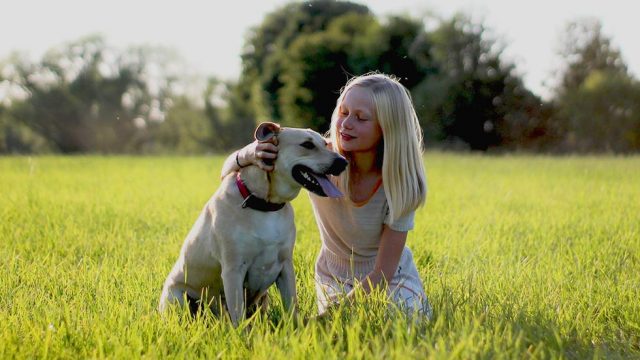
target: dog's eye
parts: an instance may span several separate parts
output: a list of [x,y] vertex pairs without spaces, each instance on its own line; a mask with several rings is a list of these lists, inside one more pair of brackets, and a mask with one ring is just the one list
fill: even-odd
[[315,147],[315,145],[310,141],[306,141],[299,145],[307,149],[314,149]]

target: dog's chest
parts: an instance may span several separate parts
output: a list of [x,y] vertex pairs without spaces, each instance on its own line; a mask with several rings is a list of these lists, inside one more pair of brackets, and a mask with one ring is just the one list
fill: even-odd
[[276,248],[292,246],[295,234],[295,227],[292,216],[286,216],[276,213],[267,213],[260,216],[249,217],[245,223],[238,222],[235,225],[238,232],[235,236],[235,242],[241,242],[250,251],[261,250],[268,248]]
[[267,247],[271,246],[278,247],[287,246],[291,239],[291,228],[280,223],[272,223],[267,226],[264,226],[254,231],[254,235],[259,246],[263,247]]
[[254,291],[261,291],[269,287],[276,279],[282,270],[284,263],[288,261],[292,261],[291,257],[295,238],[295,229],[286,221],[267,223],[271,226],[260,226],[257,230],[252,232],[251,240],[246,243],[247,258],[251,259],[247,271],[245,287]]
[[279,250],[267,248],[254,259],[247,271],[246,282],[244,285],[248,289],[259,292],[267,288],[274,283],[278,276],[281,272],[284,264],[289,259],[285,256],[281,256],[288,251],[281,249]]
[[274,266],[279,265],[284,261],[289,258],[293,248],[295,233],[293,228],[277,223],[267,227],[261,228],[253,232],[250,240],[245,245],[245,250],[248,258],[252,259],[251,266],[255,270],[267,272]]

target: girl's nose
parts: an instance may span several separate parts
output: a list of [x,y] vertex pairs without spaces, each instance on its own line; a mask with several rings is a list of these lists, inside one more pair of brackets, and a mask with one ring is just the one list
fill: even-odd
[[348,129],[352,129],[353,127],[352,121],[352,117],[350,114],[348,117],[343,120],[342,125],[343,128]]

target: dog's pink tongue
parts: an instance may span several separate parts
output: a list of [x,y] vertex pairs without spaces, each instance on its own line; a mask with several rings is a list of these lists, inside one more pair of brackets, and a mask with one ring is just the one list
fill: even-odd
[[340,191],[327,177],[321,176],[317,176],[316,179],[319,183],[325,193],[328,197],[334,197],[332,198],[342,197],[343,195]]

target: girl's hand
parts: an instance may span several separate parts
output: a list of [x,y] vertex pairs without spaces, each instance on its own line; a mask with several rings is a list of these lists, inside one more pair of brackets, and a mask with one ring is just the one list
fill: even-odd
[[277,158],[278,149],[276,139],[272,138],[270,141],[264,142],[254,141],[238,151],[237,158],[238,165],[242,167],[248,166],[253,164],[266,171],[273,171],[274,167],[274,163]]
[[317,315],[313,316],[308,320],[312,321],[316,321],[322,323],[332,318],[334,314],[338,309],[339,305],[338,303],[335,303],[326,308],[324,312]]

